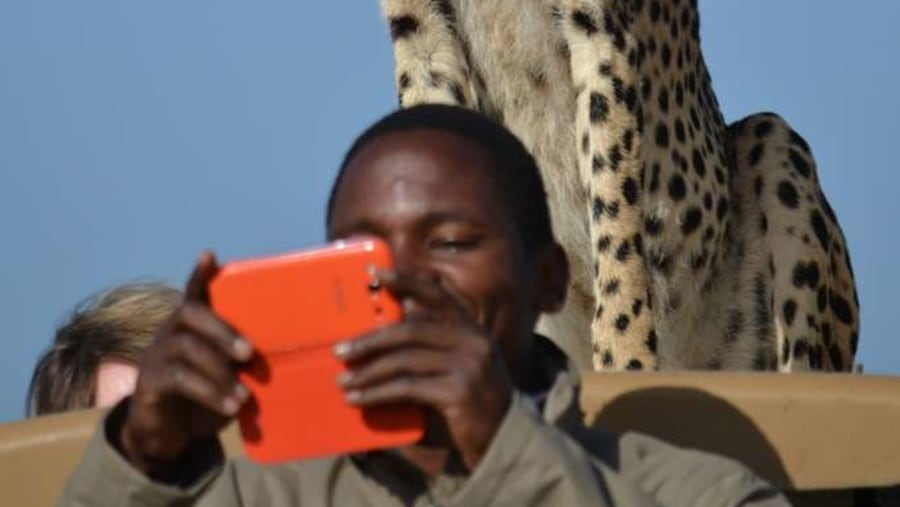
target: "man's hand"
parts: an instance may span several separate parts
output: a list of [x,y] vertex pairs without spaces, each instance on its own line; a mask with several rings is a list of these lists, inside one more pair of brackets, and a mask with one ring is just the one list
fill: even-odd
[[334,350],[341,359],[363,365],[346,373],[339,380],[350,402],[362,406],[380,405],[401,402],[425,405],[440,415],[452,442],[469,470],[474,470],[488,448],[509,406],[512,394],[511,383],[494,342],[477,324],[473,315],[460,300],[435,282],[390,272],[380,274],[380,282],[400,299],[411,298],[423,308],[421,315],[408,315],[405,322],[381,329],[360,339],[341,343]]
[[158,330],[154,342],[143,355],[135,393],[129,401],[128,412],[118,439],[126,459],[147,475],[157,476],[179,460],[193,444],[215,437],[248,398],[248,391],[236,381],[235,365],[251,359],[252,347],[212,313],[207,303],[207,285],[219,268],[211,253],[204,253],[199,260],[187,285],[184,302]]

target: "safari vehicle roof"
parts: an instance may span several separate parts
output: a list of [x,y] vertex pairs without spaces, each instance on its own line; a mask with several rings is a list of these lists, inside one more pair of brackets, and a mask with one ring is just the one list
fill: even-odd
[[[795,497],[797,505],[850,505],[842,490],[900,485],[900,378],[844,374],[686,373],[596,373],[585,375],[581,399],[589,423],[616,432],[635,430],[681,445],[735,457],[781,488],[802,493]],[[52,505],[62,489],[66,476],[76,463],[103,412],[92,410],[43,417],[0,425],[0,487],[4,505],[31,507]],[[222,437],[228,455],[240,454],[240,442],[234,425],[223,432]]]

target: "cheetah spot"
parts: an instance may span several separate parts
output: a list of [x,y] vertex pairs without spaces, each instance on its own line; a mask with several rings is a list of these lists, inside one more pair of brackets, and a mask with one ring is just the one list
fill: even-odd
[[824,220],[821,214],[818,210],[813,210],[810,215],[810,222],[814,232],[823,249],[827,251],[831,242],[831,238]]
[[608,367],[612,366],[614,361],[612,353],[608,350],[606,350],[603,354],[602,361],[603,365]]
[[811,150],[809,144],[795,131],[791,129],[790,136],[791,143],[799,147],[800,149],[808,154],[811,154]]
[[820,312],[824,312],[827,307],[827,290],[825,286],[819,288],[817,296],[817,307]]
[[804,340],[798,340],[794,343],[793,350],[793,356],[795,359],[805,357],[809,352],[809,344]]
[[658,338],[655,330],[651,330],[649,333],[647,338],[645,342],[647,347],[652,353],[656,354],[658,346]]
[[671,271],[672,263],[672,257],[662,252],[652,252],[649,257],[649,261],[652,268],[665,274],[667,274]]
[[620,285],[620,280],[613,280],[606,284],[604,288],[604,294],[608,296],[613,295],[618,293]]
[[620,245],[616,252],[616,259],[620,262],[624,262],[630,257],[631,251],[631,243],[625,239]]
[[756,144],[751,150],[749,154],[749,158],[748,159],[751,166],[756,166],[759,162],[763,154],[764,148],[763,144]]
[[574,25],[590,36],[598,32],[598,28],[596,24],[589,14],[581,10],[577,10],[572,13],[571,19]]
[[756,125],[754,132],[756,139],[762,139],[771,133],[774,127],[773,123],[770,121],[763,121]]
[[417,31],[419,27],[419,23],[417,19],[408,15],[395,17],[390,19],[390,33],[392,41],[397,41],[409,37]]
[[787,207],[791,209],[797,209],[799,205],[799,196],[796,188],[791,182],[784,180],[778,184],[777,194],[781,202]]
[[606,206],[606,211],[608,216],[612,219],[616,219],[619,214],[620,206],[618,201],[615,201]]
[[623,157],[622,158],[621,150],[618,144],[617,144],[610,148],[608,156],[609,158],[610,168],[614,173],[619,169],[620,163]]
[[598,221],[601,218],[605,208],[604,202],[600,198],[595,198],[593,202],[592,209],[592,216],[594,221]]
[[601,171],[605,168],[605,162],[601,155],[595,154],[592,159],[592,169],[595,174]]
[[600,237],[597,242],[597,251],[601,253],[606,251],[610,248],[611,244],[611,237],[607,235],[606,236]]
[[656,128],[655,138],[657,146],[664,148],[668,148],[669,144],[669,130],[667,125],[663,123],[659,123]]
[[807,160],[796,151],[791,149],[789,152],[789,157],[794,168],[801,176],[805,178],[809,178],[812,172],[811,167]]
[[638,256],[643,257],[644,255],[643,239],[641,233],[636,233],[633,237],[633,242],[635,251]]
[[603,122],[607,120],[610,112],[610,108],[608,100],[605,95],[598,92],[591,92],[590,96],[589,115],[590,121],[595,124]]
[[841,322],[847,325],[852,325],[854,321],[851,308],[847,300],[835,292],[831,291],[830,294],[829,301],[832,311]]
[[628,316],[624,314],[620,314],[616,319],[615,324],[616,327],[620,333],[624,333],[628,329],[630,322],[630,320]]
[[450,91],[458,105],[465,106],[467,102],[465,95],[462,88],[460,84],[456,82],[453,82],[449,84]]
[[692,153],[693,163],[695,171],[701,178],[705,176],[706,170],[705,162],[701,154],[698,150],[694,149]]
[[622,192],[627,204],[633,206],[637,203],[638,199],[638,187],[636,182],[633,178],[629,177],[625,179],[622,185]]
[[669,196],[675,201],[682,201],[686,195],[687,190],[685,182],[683,178],[680,174],[674,174],[670,179],[668,185]]
[[812,290],[816,290],[818,287],[820,279],[820,269],[818,263],[814,261],[807,263],[800,261],[795,264],[793,271],[792,281],[794,286],[799,289],[806,287]]
[[844,369],[844,361],[843,354],[839,348],[835,345],[828,346],[828,352],[831,363],[835,370],[840,371]]
[[797,308],[797,303],[792,299],[788,299],[783,306],[783,312],[786,324],[789,326],[792,326],[796,314]]
[[729,206],[728,199],[724,197],[720,197],[717,203],[716,211],[716,215],[719,221],[723,221],[726,216],[728,212]]
[[686,211],[681,227],[682,233],[687,236],[693,234],[701,225],[703,218],[702,211],[697,207],[691,207]]

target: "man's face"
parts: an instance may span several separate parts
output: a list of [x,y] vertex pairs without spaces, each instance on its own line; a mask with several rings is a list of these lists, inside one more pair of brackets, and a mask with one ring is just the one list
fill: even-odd
[[[433,130],[416,130],[387,134],[374,140],[360,150],[350,162],[335,196],[329,228],[330,240],[362,234],[375,235],[387,241],[393,251],[397,270],[438,281],[444,288],[460,297],[472,312],[479,324],[498,340],[503,357],[514,362],[519,339],[530,335],[539,310],[535,295],[537,290],[534,264],[525,253],[512,213],[488,176],[493,158],[476,143],[454,134]],[[400,296],[407,318],[427,311],[411,300],[405,300]]]

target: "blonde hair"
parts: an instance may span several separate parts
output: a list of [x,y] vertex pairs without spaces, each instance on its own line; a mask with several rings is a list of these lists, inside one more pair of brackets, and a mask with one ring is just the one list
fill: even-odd
[[115,287],[87,299],[79,304],[65,323],[57,329],[53,344],[41,357],[34,371],[29,389],[26,409],[28,416],[33,416],[92,407],[94,403],[97,371],[102,360],[117,359],[137,364],[142,353],[151,342],[157,328],[179,305],[182,297],[179,291],[164,284],[149,282],[134,282]]

